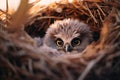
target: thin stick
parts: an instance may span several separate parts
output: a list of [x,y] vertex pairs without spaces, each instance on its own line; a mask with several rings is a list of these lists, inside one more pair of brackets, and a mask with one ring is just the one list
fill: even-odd
[[88,7],[87,2],[86,5],[88,11],[95,22],[96,23],[98,23],[96,19],[93,15],[89,8]]
[[96,2],[95,4],[102,13],[105,17],[106,15],[101,8]]
[[7,18],[8,14],[8,0],[6,0],[6,28],[8,25],[8,21],[7,23],[8,16]]
[[64,17],[60,17],[52,16],[43,16],[36,19],[38,20],[51,18],[55,18],[62,19]]
[[97,10],[99,17],[101,21],[102,23],[103,21],[103,20],[99,10]]
[[84,71],[80,76],[78,79],[79,80],[84,80],[87,75],[90,71],[95,65],[97,63],[106,55],[102,53],[99,54],[102,54],[95,59],[91,61],[90,61],[88,65]]

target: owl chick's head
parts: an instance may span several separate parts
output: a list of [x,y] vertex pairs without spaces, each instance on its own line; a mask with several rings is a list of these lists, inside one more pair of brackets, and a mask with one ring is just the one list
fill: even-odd
[[90,45],[90,43],[92,40],[92,36],[91,32],[89,28],[86,24],[83,23],[78,21],[79,20],[69,19],[63,19],[65,20],[56,21],[52,24],[51,24],[46,33],[45,37],[44,44],[52,48],[56,49],[60,51],[69,52],[75,51],[80,52],[84,50],[89,43]]

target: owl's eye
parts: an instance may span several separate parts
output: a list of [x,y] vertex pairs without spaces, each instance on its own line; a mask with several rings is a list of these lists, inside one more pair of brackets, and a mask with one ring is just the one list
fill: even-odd
[[62,47],[64,43],[62,40],[63,39],[58,38],[56,41],[56,45],[60,47]]
[[71,44],[74,48],[74,46],[79,46],[81,44],[81,40],[78,38],[74,38],[71,43]]

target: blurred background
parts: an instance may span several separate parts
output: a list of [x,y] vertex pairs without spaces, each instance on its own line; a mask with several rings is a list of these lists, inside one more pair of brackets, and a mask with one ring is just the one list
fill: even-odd
[[[12,0],[8,0],[8,5],[8,6],[11,10],[16,11],[20,3],[20,0],[14,0],[16,1]],[[54,2],[59,2],[61,0],[38,0],[37,1],[41,1],[37,4],[40,5],[47,5]],[[0,3],[0,9],[5,10],[6,10],[6,2],[7,0],[0,0],[1,5]],[[37,0],[30,0],[29,1],[30,3],[36,1]],[[69,0],[67,1],[72,2],[74,0]]]

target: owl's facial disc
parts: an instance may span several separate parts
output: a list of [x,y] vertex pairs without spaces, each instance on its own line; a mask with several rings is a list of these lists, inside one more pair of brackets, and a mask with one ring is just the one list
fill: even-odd
[[61,38],[57,38],[55,41],[56,45],[58,48],[59,49],[64,50],[66,52],[71,52],[72,50],[72,46],[68,43],[64,43],[64,42]]
[[58,48],[58,49],[63,50],[66,52],[70,52],[75,48],[73,47],[77,47],[81,45],[81,39],[78,37],[73,38],[70,42],[64,43],[64,42],[61,38],[57,38],[55,41],[56,45]]

